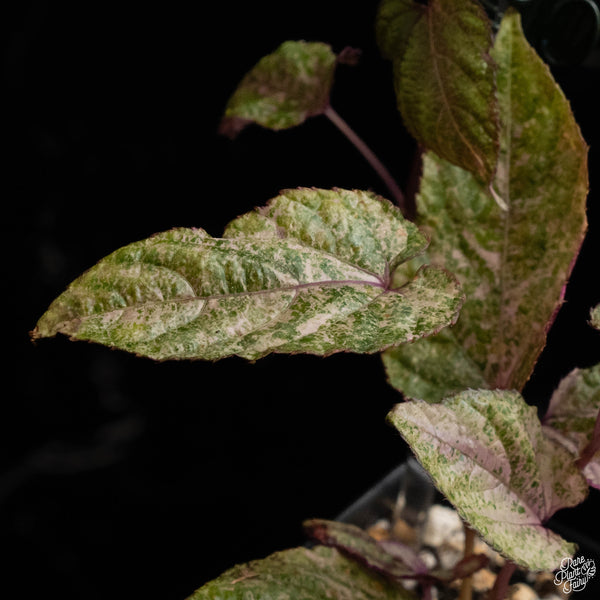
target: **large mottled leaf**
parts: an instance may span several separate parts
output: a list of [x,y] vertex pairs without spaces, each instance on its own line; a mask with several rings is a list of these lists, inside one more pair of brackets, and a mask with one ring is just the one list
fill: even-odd
[[390,285],[395,267],[426,249],[426,238],[388,201],[368,192],[337,190],[301,189],[284,192],[263,208],[239,217],[227,227],[223,238],[217,239],[198,229],[176,229],[121,248],[74,281],[41,318],[33,334],[34,339],[62,333],[75,339],[92,341],[161,360],[175,358],[219,359],[233,354],[254,360],[271,352],[327,355],[341,350],[368,354],[436,332],[456,319],[463,297],[455,279],[442,269],[423,268],[414,279],[396,290]]
[[487,384],[480,369],[472,360],[462,346],[451,329],[447,328],[429,339],[429,344],[416,342],[406,347],[403,351],[389,350],[383,353],[382,357],[388,380],[391,385],[412,396],[431,402],[436,402],[449,395],[470,388],[486,388]]
[[[593,440],[600,407],[600,364],[586,369],[574,369],[562,380],[552,396],[551,401],[544,419],[544,424],[546,433],[561,443],[577,458],[584,452],[586,448]],[[596,455],[585,467],[584,473],[590,485],[600,489],[600,453]],[[600,443],[597,439],[596,446]]]
[[[562,303],[566,284],[586,230],[585,206],[587,191],[587,149],[565,98],[546,67],[524,39],[517,13],[509,12],[504,18],[493,49],[493,56],[498,65],[498,91],[501,126],[501,151],[492,193],[468,172],[430,153],[425,156],[420,193],[417,200],[419,225],[431,235],[432,243],[427,254],[430,262],[443,265],[456,275],[464,288],[467,299],[457,324],[448,335],[455,337],[455,350],[448,353],[448,361],[441,356],[438,381],[465,362],[473,366],[466,382],[473,388],[481,378],[489,388],[522,389],[544,345],[548,329]],[[403,366],[410,362],[409,353],[418,350],[408,347],[388,356],[387,361],[399,361],[391,383],[411,397],[419,397],[421,374]],[[433,340],[419,349],[418,353],[439,355],[439,343]],[[438,400],[445,395],[438,392],[427,400]],[[447,393],[456,391],[451,378]]]
[[544,435],[535,408],[528,406],[517,392],[505,391],[469,390],[435,404],[414,400],[397,405],[388,417],[408,442],[417,457],[433,478],[437,486],[455,507],[459,513],[488,543],[514,562],[532,570],[552,570],[558,567],[562,559],[573,554],[575,547],[546,528],[544,524],[558,509],[579,504],[585,498],[588,487],[569,452]]
[[478,179],[489,183],[495,170],[498,153],[498,129],[494,79],[494,66],[489,54],[492,43],[491,27],[485,12],[475,0],[430,0],[426,5],[399,0],[385,0],[379,7],[377,22],[378,41],[384,55],[392,58],[394,69],[394,82],[399,109],[406,127],[422,146],[437,153],[441,157],[474,173]]
[[336,56],[329,45],[319,42],[287,41],[282,44],[272,53],[262,58],[242,80],[228,102],[221,125],[221,131],[233,137],[250,122],[275,130],[289,128],[300,124],[308,118],[322,113],[329,104],[329,99],[336,63]]
[[188,600],[216,600],[283,599],[322,600],[326,598],[332,600],[416,600],[416,595],[339,553],[336,549],[318,546],[313,549],[297,548],[275,553],[264,559],[237,566],[227,571],[216,579],[206,584],[189,597]]

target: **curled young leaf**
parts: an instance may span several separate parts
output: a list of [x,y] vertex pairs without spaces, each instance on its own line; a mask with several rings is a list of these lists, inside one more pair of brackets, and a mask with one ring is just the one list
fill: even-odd
[[590,312],[590,324],[595,328],[600,330],[600,304],[597,304]]
[[562,380],[552,396],[547,412],[544,418],[544,429],[547,434],[560,443],[572,453],[575,458],[580,457],[589,448],[591,455],[588,459],[583,472],[590,485],[596,488],[600,488],[600,455],[595,453],[600,447],[600,431],[596,431],[598,417],[600,410],[600,364],[586,369],[574,369]]
[[187,600],[247,600],[251,598],[297,598],[305,600],[321,600],[325,598],[336,600],[417,600],[413,593],[379,575],[340,553],[334,548],[318,546],[313,549],[303,548],[296,548],[275,553],[262,560],[256,560],[230,569],[192,594]]
[[228,226],[223,238],[217,239],[198,229],[177,229],[160,234],[117,250],[73,282],[41,318],[33,334],[34,339],[62,333],[79,340],[88,340],[156,359],[217,359],[235,355],[254,360],[272,352],[326,355],[341,351],[371,353],[433,333],[454,322],[464,298],[455,279],[442,269],[423,268],[412,281],[397,290],[390,287],[394,268],[425,249],[427,241],[392,203],[366,191],[303,189],[286,191],[263,208],[239,217]]
[[322,113],[329,104],[329,99],[336,63],[336,57],[329,45],[320,42],[288,41],[282,44],[272,53],[262,58],[245,76],[229,100],[219,130],[230,137],[235,137],[248,123],[255,123],[274,130],[289,128],[300,124],[308,118]]
[[572,457],[565,449],[544,435],[535,408],[527,405],[518,393],[509,391],[470,390],[451,397],[438,404],[430,404],[424,401],[410,401],[397,405],[389,415],[389,419],[407,441],[440,490],[456,508],[462,518],[468,523],[493,547],[514,562],[531,570],[552,570],[558,567],[562,559],[573,554],[575,547],[545,527],[544,523],[559,509],[579,504],[586,496],[588,487]]

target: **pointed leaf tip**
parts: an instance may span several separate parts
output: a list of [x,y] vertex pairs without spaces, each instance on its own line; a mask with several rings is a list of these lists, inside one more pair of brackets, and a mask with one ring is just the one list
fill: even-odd
[[214,360],[234,355],[254,360],[272,352],[326,355],[342,351],[372,353],[434,333],[455,321],[464,298],[456,280],[442,269],[424,268],[413,280],[398,290],[390,289],[391,270],[425,249],[427,240],[390,202],[368,192],[341,190],[297,189],[284,192],[265,207],[236,219],[227,227],[223,238],[214,238],[198,229],[175,229],[116,250],[71,284],[39,321],[33,337],[49,337],[61,332],[75,339],[92,341],[156,359],[197,359]]

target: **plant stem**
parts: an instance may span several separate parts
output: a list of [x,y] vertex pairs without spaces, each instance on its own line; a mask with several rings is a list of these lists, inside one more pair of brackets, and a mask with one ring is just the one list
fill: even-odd
[[406,209],[404,195],[397,183],[383,164],[379,159],[367,145],[339,115],[331,106],[327,106],[323,113],[348,139],[359,151],[380,177],[387,187],[396,203],[404,214]]
[[[473,554],[474,550],[475,534],[473,529],[472,529],[465,523],[464,525],[465,541],[463,557],[465,558]],[[470,575],[462,580],[461,584],[459,600],[471,600],[472,596],[472,576]]]
[[497,576],[494,586],[491,591],[490,596],[490,600],[502,600],[506,597],[510,580],[516,568],[516,564],[507,560],[500,570]]

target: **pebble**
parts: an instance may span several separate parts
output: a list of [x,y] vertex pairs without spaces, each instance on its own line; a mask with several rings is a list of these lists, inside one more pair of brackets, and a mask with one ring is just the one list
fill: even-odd
[[452,569],[457,562],[463,558],[463,551],[455,548],[455,547],[445,544],[443,544],[437,548],[437,552],[439,560],[440,566],[444,569]]
[[459,516],[453,509],[440,505],[433,505],[430,509],[424,528],[423,537],[423,544],[436,548],[451,540],[455,544],[461,541],[464,547],[464,533],[463,524]]
[[517,583],[509,588],[509,592],[507,598],[509,600],[539,600],[537,593],[531,587],[526,584],[522,583]]
[[496,574],[490,570],[486,568],[487,569],[482,569],[473,574],[472,578],[473,584],[472,583],[474,591],[483,592],[492,589],[496,580]]
[[381,519],[378,521],[367,530],[367,533],[377,541],[386,540],[391,539],[391,525],[388,519]]
[[430,570],[432,570],[438,566],[438,561],[436,555],[431,551],[426,549],[419,552],[419,557],[427,567]]
[[397,519],[394,523],[392,529],[392,536],[399,541],[408,545],[413,546],[417,545],[418,541],[418,537],[416,529],[410,526],[407,522],[402,519]]

